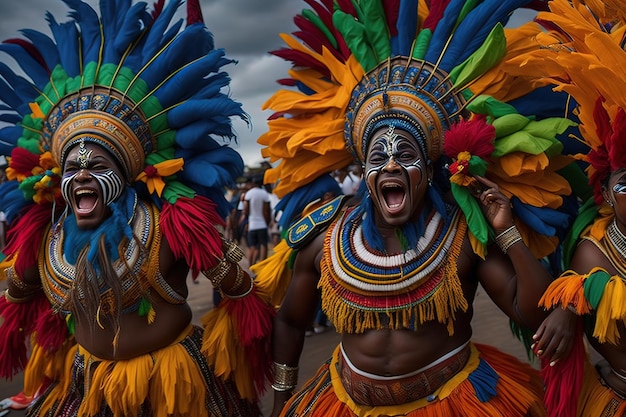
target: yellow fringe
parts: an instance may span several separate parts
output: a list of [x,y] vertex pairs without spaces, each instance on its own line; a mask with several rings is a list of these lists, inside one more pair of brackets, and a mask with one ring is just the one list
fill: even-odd
[[245,362],[245,358],[244,351],[237,337],[234,337],[237,333],[236,325],[225,308],[214,308],[202,317],[202,326],[211,331],[205,331],[202,346],[202,352],[206,356],[208,361],[214,368],[214,374],[224,380],[231,378],[235,383],[242,398],[252,400],[256,397],[253,383],[250,379],[246,367],[240,365]]
[[264,260],[253,265],[250,269],[256,275],[255,280],[255,285],[257,293],[263,300],[269,300],[270,305],[277,306],[281,305],[291,281],[292,272],[288,265],[289,259],[293,251],[283,238],[274,248],[273,254]]
[[593,336],[603,343],[607,342],[614,345],[618,344],[620,340],[620,335],[618,327],[618,323],[626,324],[626,303],[624,302],[626,294],[626,285],[621,277],[617,276],[612,276],[604,289],[603,295],[598,305],[596,313],[596,321]]
[[617,394],[604,383],[599,376],[597,371],[587,358],[585,362],[585,369],[584,373],[583,386],[578,399],[578,408],[577,415],[582,417],[589,416],[623,416],[626,412],[626,401]]
[[69,340],[64,343],[59,350],[53,353],[47,352],[38,344],[34,342],[35,337],[33,335],[31,344],[32,348],[28,363],[24,372],[24,393],[29,396],[33,396],[46,380],[56,381],[61,379],[65,371],[65,359],[71,351],[72,357],[74,352],[75,342]]
[[[390,328],[395,329],[409,328],[426,322],[435,320],[446,325],[450,336],[454,331],[455,312],[459,310],[466,311],[468,307],[458,275],[456,262],[445,262],[444,269],[444,277],[438,288],[433,291],[429,298],[423,301],[412,308],[395,311],[389,310],[383,313],[375,311],[366,311],[345,303],[338,292],[332,288],[331,281],[337,281],[337,277],[325,255],[321,263],[321,277],[319,285],[322,292],[322,308],[328,315],[339,333],[361,333],[370,329]],[[456,260],[460,254],[467,227],[465,220],[461,220],[458,224],[458,230],[449,251],[448,259]],[[328,235],[325,244],[326,249],[330,247],[330,235]],[[383,314],[387,324],[383,324],[382,318]]]

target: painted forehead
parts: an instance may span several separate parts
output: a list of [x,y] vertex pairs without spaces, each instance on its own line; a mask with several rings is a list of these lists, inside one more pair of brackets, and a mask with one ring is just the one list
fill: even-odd
[[390,157],[393,153],[400,145],[404,148],[410,147],[419,152],[419,156],[423,158],[423,150],[420,141],[415,138],[411,133],[397,128],[394,126],[390,126],[385,130],[380,130],[373,135],[370,141],[369,152],[373,149],[383,147]]

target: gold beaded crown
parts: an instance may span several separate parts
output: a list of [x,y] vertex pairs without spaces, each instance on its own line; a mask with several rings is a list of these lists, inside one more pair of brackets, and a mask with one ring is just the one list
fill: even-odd
[[346,115],[345,138],[348,148],[360,163],[364,163],[370,136],[379,128],[392,125],[400,127],[409,132],[417,139],[425,156],[430,160],[437,160],[442,153],[444,133],[462,111],[465,100],[461,94],[454,94],[455,89],[446,73],[429,62],[403,57],[395,57],[381,64],[367,74],[359,84],[354,88]]

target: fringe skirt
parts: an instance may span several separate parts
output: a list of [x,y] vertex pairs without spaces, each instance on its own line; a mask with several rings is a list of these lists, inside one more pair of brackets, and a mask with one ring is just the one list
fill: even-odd
[[356,403],[348,394],[342,382],[338,369],[340,350],[338,346],[331,358],[323,364],[315,376],[305,383],[301,390],[293,396],[285,406],[281,416],[344,417],[406,416],[411,417],[545,417],[546,413],[543,404],[543,388],[539,372],[512,356],[486,345],[471,344],[471,354],[465,366],[432,394],[427,397],[406,404],[390,404],[382,406],[368,406]]
[[583,385],[578,402],[578,408],[577,417],[621,417],[626,416],[626,397],[620,395],[610,388],[604,381],[596,368],[588,361],[585,364],[585,377],[583,381]]
[[202,343],[202,329],[196,326],[190,326],[173,345],[129,360],[111,361],[95,358],[79,346],[70,351],[65,360],[65,374],[61,380],[53,382],[29,408],[27,416],[84,417],[88,416],[109,417],[152,417],[170,417],[174,416],[207,417],[242,416],[257,417],[261,415],[258,405],[241,399],[233,383],[216,377],[200,350]]

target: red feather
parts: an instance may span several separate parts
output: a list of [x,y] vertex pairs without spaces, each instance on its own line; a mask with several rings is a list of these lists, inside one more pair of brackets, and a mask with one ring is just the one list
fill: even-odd
[[34,168],[39,166],[40,155],[32,153],[24,148],[19,147],[15,147],[11,153],[11,158],[10,167],[14,170],[19,174],[27,176],[31,176]]
[[397,21],[399,13],[400,0],[389,0],[384,2],[383,3],[383,7],[387,22],[387,26],[389,29],[391,37],[397,36],[398,32],[397,31]]
[[429,29],[434,32],[438,23],[443,17],[444,12],[446,8],[450,2],[450,0],[435,0],[431,2],[430,7],[429,13],[424,22],[422,26],[423,29]]
[[607,147],[611,142],[612,130],[610,122],[610,118],[603,104],[605,100],[601,96],[595,103],[593,115],[594,121],[596,128],[596,132],[603,145],[591,150],[588,154],[587,158],[594,170],[589,178],[591,184],[594,190],[594,200],[599,206],[604,202],[604,198],[602,194],[602,184],[609,176],[611,172],[611,163]]
[[187,0],[187,26],[197,23],[204,23],[201,7],[198,0]]
[[8,44],[13,44],[21,46],[30,56],[40,64],[42,68],[46,69],[47,73],[51,73],[51,69],[47,65],[44,58],[36,47],[31,43],[22,39],[17,38],[8,39],[2,42]]
[[11,303],[7,301],[5,297],[0,297],[0,315],[2,323],[0,327],[0,378],[6,379],[10,379],[18,373],[24,370],[27,362],[27,339],[32,332],[38,315],[41,310],[39,306],[50,306],[43,293],[39,293],[31,302],[23,303]]
[[12,222],[11,227],[7,233],[7,243],[3,251],[8,257],[18,255],[15,265],[15,269],[18,275],[22,275],[27,268],[37,265],[38,256],[46,226],[51,221],[52,206],[49,204],[33,204],[25,209],[23,213],[17,219]]
[[256,294],[257,290],[253,289],[252,293],[245,297],[236,299],[226,297],[223,301],[230,317],[232,317],[237,326],[237,331],[244,349],[247,360],[247,365],[251,370],[252,376],[257,392],[261,395],[265,389],[266,383],[271,377],[271,343],[272,325],[275,314],[275,309],[261,300]]
[[197,196],[193,198],[180,198],[173,204],[165,203],[161,212],[160,223],[162,232],[176,258],[184,258],[195,276],[200,272],[211,268],[216,265],[223,256],[221,235],[214,225],[224,225],[224,221],[217,215],[215,203],[205,197]]
[[494,126],[487,123],[483,117],[476,117],[470,120],[462,120],[452,125],[445,135],[444,144],[444,153],[451,158],[456,158],[458,154],[464,151],[476,156],[486,159],[493,152],[494,148],[493,142],[496,135]]
[[550,366],[548,360],[542,360],[542,367],[541,374],[546,386],[544,400],[548,413],[548,417],[575,417],[577,409],[577,401],[573,400],[578,398],[582,387],[584,368],[584,363],[587,359],[583,341],[582,324],[579,319],[578,327],[575,336],[573,349],[568,356],[557,361],[554,366]]

